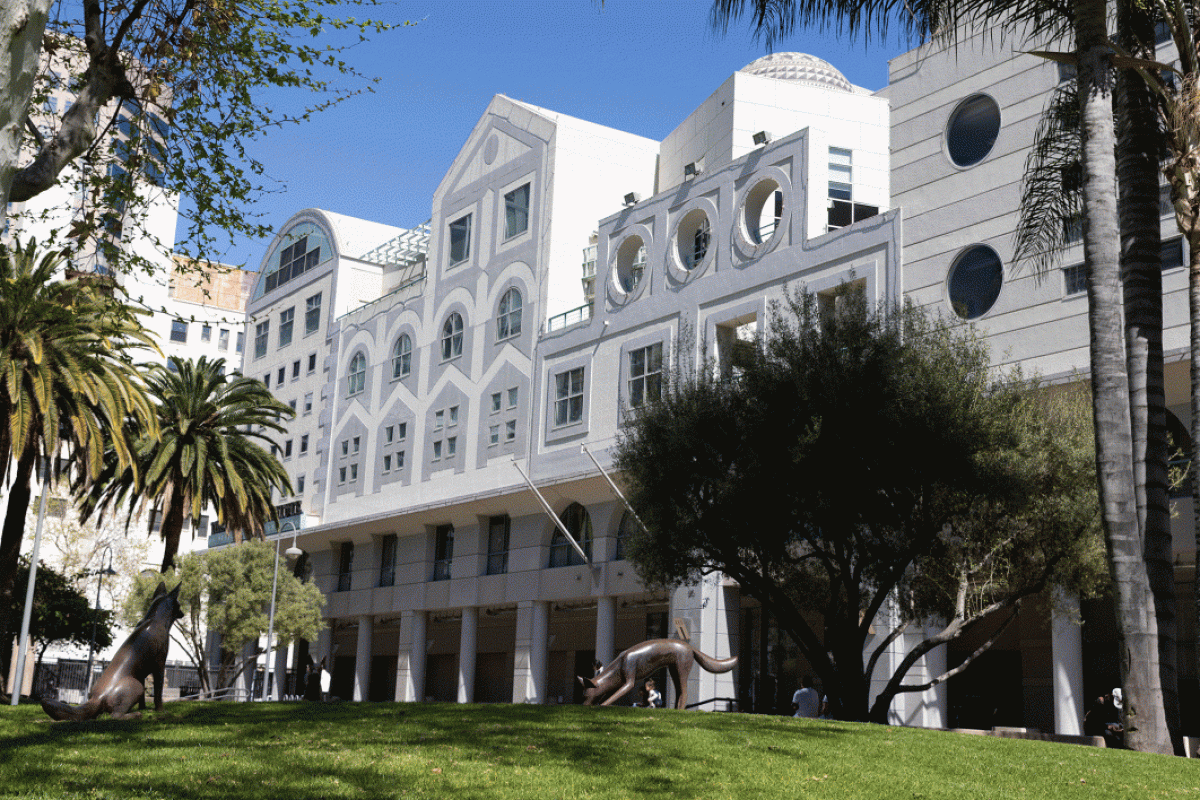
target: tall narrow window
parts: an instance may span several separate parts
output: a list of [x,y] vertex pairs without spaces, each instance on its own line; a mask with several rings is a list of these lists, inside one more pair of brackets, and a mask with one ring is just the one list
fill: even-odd
[[507,559],[509,546],[510,524],[510,518],[506,515],[492,516],[489,520],[487,575],[505,574],[507,570]]
[[583,401],[584,371],[583,367],[579,367],[557,374],[556,378],[555,425],[560,426],[582,421]]
[[522,297],[520,291],[514,287],[507,290],[501,297],[497,319],[497,339],[502,340],[519,335],[521,331],[522,311]]
[[269,332],[269,320],[256,324],[255,333],[255,359],[264,357],[267,351]]
[[212,326],[208,324],[203,324],[202,329],[201,338],[202,342],[207,342],[211,341],[212,335]]
[[506,238],[511,238],[525,232],[528,228],[529,212],[530,184],[526,184],[505,194],[506,228]]
[[[580,546],[589,559],[591,558],[592,528],[589,514],[583,506],[578,503],[572,503],[560,516],[561,527],[566,529]],[[580,565],[586,563],[557,526],[552,540],[549,566],[554,567]]]
[[320,292],[315,295],[307,298],[306,302],[305,323],[305,333],[308,334],[314,333],[319,330],[320,324],[321,304],[322,296]]
[[222,351],[227,351],[229,347],[230,333],[229,329],[220,329],[218,335],[218,349]]
[[279,337],[279,345],[281,348],[287,346],[292,341],[295,309],[292,307],[280,312]]
[[339,563],[337,587],[337,591],[350,591],[352,582],[353,555],[354,547],[352,542],[342,542],[339,547]]
[[614,556],[614,560],[621,560],[625,559],[625,551],[628,538],[633,532],[637,524],[635,519],[630,511],[626,510],[622,516],[617,530],[616,545]]
[[177,319],[172,321],[170,336],[170,340],[174,342],[183,343],[187,343],[188,323],[182,320]]
[[[236,352],[241,354],[244,350],[245,335],[244,331],[238,331],[236,338]],[[264,348],[264,355],[265,353],[265,346]]]
[[406,334],[402,334],[397,340],[393,348],[392,361],[392,366],[393,378],[400,378],[409,375],[411,371],[411,357],[412,345],[410,337]]
[[435,530],[435,558],[433,580],[448,580],[451,576],[451,565],[453,557],[454,535],[454,529],[451,524],[437,526]]
[[448,360],[462,355],[463,337],[463,321],[460,314],[455,312],[450,314],[443,326],[442,337],[442,360]]
[[311,353],[308,357],[307,371],[310,375],[315,372],[317,364],[317,353]]
[[449,229],[450,239],[450,255],[449,264],[454,265],[466,261],[470,255],[471,221],[471,215],[468,214],[450,223]]
[[352,359],[348,373],[348,394],[352,396],[361,393],[365,387],[365,357],[362,353],[358,353]]
[[382,537],[380,544],[380,568],[378,586],[383,587],[389,587],[395,584],[396,559],[398,538],[396,534],[389,534]]
[[661,398],[662,374],[662,343],[656,343],[649,346],[631,351],[629,365],[629,403],[631,407],[638,407],[649,401],[653,401]]

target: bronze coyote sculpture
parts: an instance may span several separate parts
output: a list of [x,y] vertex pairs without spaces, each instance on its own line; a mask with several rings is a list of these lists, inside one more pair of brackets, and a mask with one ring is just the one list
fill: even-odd
[[628,693],[639,683],[663,667],[668,667],[676,692],[676,709],[685,709],[687,701],[687,682],[693,662],[698,662],[706,671],[722,674],[733,669],[737,661],[737,657],[721,660],[710,657],[681,640],[658,639],[646,641],[624,651],[592,678],[578,677],[584,688],[584,705],[592,705],[600,698],[610,694],[601,704],[607,706]]
[[141,714],[129,712],[135,703],[145,708],[145,679],[153,673],[155,711],[162,711],[163,682],[171,627],[175,620],[184,616],[178,601],[179,585],[168,593],[160,581],[146,615],[118,650],[112,661],[92,688],[89,699],[81,705],[73,706],[53,700],[42,700],[41,705],[48,715],[57,720],[85,721],[107,712],[117,719],[136,718]]

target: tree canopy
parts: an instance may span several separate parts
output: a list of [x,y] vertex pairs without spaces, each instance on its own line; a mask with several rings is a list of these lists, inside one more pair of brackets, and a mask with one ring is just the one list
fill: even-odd
[[[256,641],[268,632],[272,582],[274,575],[275,543],[253,541],[209,552],[191,553],[177,559],[175,569],[164,578],[171,589],[182,582],[179,598],[185,615],[172,629],[172,637],[182,647],[198,670],[203,691],[231,686],[247,665],[238,661],[242,645]],[[284,557],[280,556],[274,630],[274,646],[284,647],[299,639],[313,639],[324,626],[321,613],[325,598],[316,585],[293,575]],[[122,620],[131,626],[141,619],[162,576],[156,573],[137,577],[122,610]],[[219,634],[219,666],[216,676],[212,675],[209,668],[213,661],[206,632]]]
[[[792,295],[774,311],[768,333],[736,379],[716,378],[707,366],[675,378],[661,397],[629,417],[615,457],[644,528],[629,539],[625,551],[644,581],[673,586],[716,570],[736,579],[743,593],[759,600],[797,644],[845,718],[884,720],[895,693],[923,689],[949,676],[916,686],[904,683],[905,672],[926,651],[977,628],[983,619],[1013,620],[1024,598],[1057,584],[1084,594],[1095,592],[1105,574],[1086,399],[1069,393],[1053,396],[1018,375],[994,375],[985,346],[961,328],[935,322],[913,307],[869,309],[859,293],[849,292],[825,307],[810,295]],[[914,647],[869,711],[870,674],[881,652],[911,623],[932,620],[938,630]],[[872,635],[872,626],[885,603],[895,606],[902,624],[889,634]]]

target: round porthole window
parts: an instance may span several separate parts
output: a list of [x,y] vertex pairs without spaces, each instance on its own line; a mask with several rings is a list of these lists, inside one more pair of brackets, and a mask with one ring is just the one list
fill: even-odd
[[744,236],[752,245],[759,245],[769,241],[781,225],[784,213],[784,197],[780,186],[775,180],[767,179],[759,182],[748,192],[743,203],[742,223]]
[[680,222],[677,230],[676,241],[678,259],[681,266],[686,270],[690,271],[701,265],[710,250],[711,236],[708,215],[701,209],[693,209]]
[[950,272],[948,283],[949,300],[955,313],[964,319],[975,319],[987,313],[998,299],[1003,282],[1003,266],[999,257],[993,249],[984,245],[975,245],[964,251],[956,260]]
[[619,286],[626,293],[632,293],[642,281],[646,263],[646,251],[645,244],[639,236],[631,235],[622,242],[618,249],[616,259],[616,275]]
[[961,102],[951,115],[946,132],[946,142],[949,155],[954,164],[960,167],[972,166],[983,160],[990,152],[996,141],[1001,124],[999,107],[993,99],[985,95],[974,95]]

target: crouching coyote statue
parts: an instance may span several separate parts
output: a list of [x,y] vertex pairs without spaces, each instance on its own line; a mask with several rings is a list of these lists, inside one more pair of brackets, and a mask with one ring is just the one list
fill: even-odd
[[129,712],[135,703],[145,708],[145,680],[148,675],[154,675],[154,702],[156,711],[162,711],[163,682],[171,627],[175,621],[183,616],[178,600],[179,586],[168,592],[160,581],[146,615],[119,649],[92,689],[88,701],[75,707],[53,700],[42,700],[41,705],[48,715],[56,720],[85,721],[107,712],[117,719],[138,718],[141,714]]
[[609,695],[600,705],[608,706],[632,690],[636,685],[663,667],[668,668],[675,688],[677,709],[685,709],[687,702],[687,683],[693,663],[698,663],[706,670],[713,673],[724,673],[733,669],[737,661],[736,657],[722,660],[710,657],[681,640],[658,639],[646,641],[624,651],[592,678],[577,677],[584,688],[584,705],[593,705],[599,699]]

